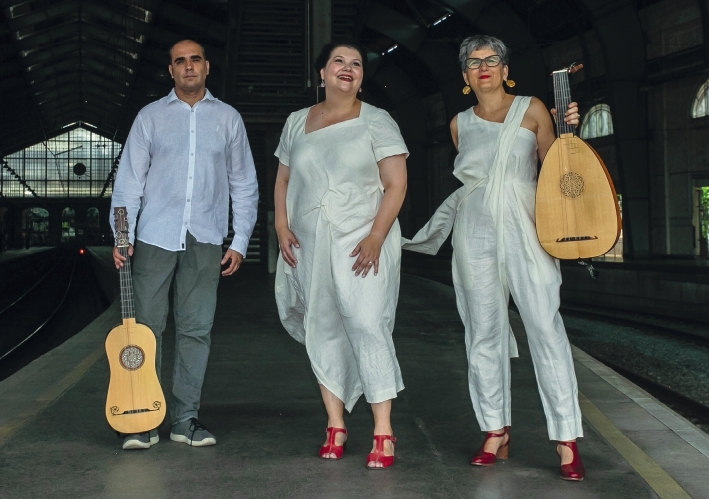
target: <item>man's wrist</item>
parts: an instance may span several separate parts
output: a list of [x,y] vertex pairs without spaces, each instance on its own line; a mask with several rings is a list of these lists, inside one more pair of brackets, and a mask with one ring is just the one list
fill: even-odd
[[243,258],[245,257],[247,251],[248,243],[244,246],[236,246],[238,247],[231,246],[227,249],[237,253]]

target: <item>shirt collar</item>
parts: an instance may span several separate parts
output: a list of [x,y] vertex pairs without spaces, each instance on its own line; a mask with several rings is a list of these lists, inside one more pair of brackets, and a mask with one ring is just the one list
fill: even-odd
[[[179,100],[180,100],[177,96],[173,87],[167,97],[167,103],[169,104],[174,101]],[[211,101],[217,100],[211,93],[208,89],[205,89],[205,95],[201,101],[200,102],[204,100],[213,100]]]

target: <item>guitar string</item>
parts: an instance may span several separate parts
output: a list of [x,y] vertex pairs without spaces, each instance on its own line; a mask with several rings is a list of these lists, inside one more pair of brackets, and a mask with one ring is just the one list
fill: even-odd
[[[126,246],[126,264],[125,266],[126,270],[125,274],[126,278],[127,296],[127,314],[129,314],[129,318],[135,318],[133,291],[132,280],[132,267]],[[137,369],[131,371],[131,392],[133,399],[133,409],[137,408],[135,398],[135,388],[133,384],[134,380],[134,375],[137,374]],[[129,338],[130,340],[131,329],[129,330]],[[131,326],[132,328],[135,323],[135,319]]]
[[[119,247],[119,253],[126,258],[123,266],[119,271],[119,278],[121,289],[122,316],[123,320],[125,335],[125,346],[132,345],[131,338],[131,327],[125,323],[125,319],[134,317],[131,273],[131,265],[130,258],[128,254],[128,245]],[[130,370],[129,371],[131,408],[136,409],[135,391],[133,376],[134,371]],[[123,213],[125,218],[124,223],[125,232],[121,232],[120,240],[127,241],[127,233],[128,227],[127,214]]]
[[[124,264],[119,273],[121,280],[121,291],[122,309],[126,338],[126,346],[132,344],[131,339],[131,329],[129,325],[125,325],[125,319],[130,318],[132,297],[132,283],[130,273],[130,259],[128,255],[127,246],[123,246],[118,250],[126,259]],[[136,409],[135,393],[133,381],[133,371],[129,371],[130,389],[132,409]]]

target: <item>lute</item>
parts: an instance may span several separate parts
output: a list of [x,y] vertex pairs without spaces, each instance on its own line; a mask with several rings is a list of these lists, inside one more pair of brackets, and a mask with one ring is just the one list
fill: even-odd
[[166,402],[155,369],[156,341],[154,334],[148,327],[136,322],[134,305],[130,258],[128,256],[128,223],[126,207],[114,207],[114,215],[116,234],[116,245],[121,255],[127,258],[123,266],[119,271],[122,323],[112,329],[106,337],[105,346],[110,369],[110,377],[105,410],[106,417],[110,426],[120,433],[127,434],[143,433],[158,427],[166,415]]
[[573,66],[553,72],[555,103],[559,118],[557,122],[557,137],[544,158],[538,181],[535,212],[538,239],[546,252],[559,259],[585,259],[600,256],[611,250],[617,241],[621,230],[621,222],[615,189],[604,163],[592,147],[575,135],[574,127],[563,120],[563,115],[571,101],[568,75],[582,69],[582,65]]

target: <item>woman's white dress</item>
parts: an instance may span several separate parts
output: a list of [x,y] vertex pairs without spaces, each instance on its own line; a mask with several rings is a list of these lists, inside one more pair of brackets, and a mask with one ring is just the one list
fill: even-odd
[[465,327],[469,372],[469,388],[475,412],[481,429],[487,432],[511,425],[510,402],[510,357],[518,356],[516,343],[509,324],[508,303],[511,292],[525,326],[551,440],[571,440],[583,435],[577,385],[570,347],[559,311],[561,276],[557,260],[548,255],[538,242],[534,219],[537,167],[537,149],[536,134],[520,126],[531,99],[527,97],[516,97],[503,124],[477,118],[472,108],[460,113],[457,118],[459,153],[455,161],[454,175],[465,184],[446,200],[423,229],[410,241],[404,240],[403,248],[434,255],[453,228],[453,278],[459,312]]
[[305,126],[309,108],[292,113],[287,120],[275,155],[290,171],[286,200],[289,227],[301,245],[292,250],[298,262],[295,268],[289,267],[279,255],[276,274],[275,295],[282,324],[294,338],[305,345],[314,372],[319,382],[340,399],[350,412],[362,392],[371,404],[394,398],[404,388],[392,338],[399,287],[401,253],[399,224],[395,221],[382,247],[377,276],[371,270],[366,278],[356,277],[351,269],[357,258],[348,256],[361,240],[368,236],[384,193],[377,162],[385,157],[409,153],[397,125],[386,111],[362,103],[359,117],[305,134]]

